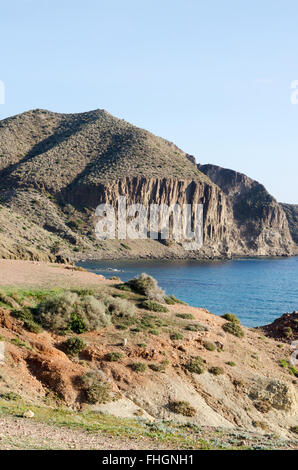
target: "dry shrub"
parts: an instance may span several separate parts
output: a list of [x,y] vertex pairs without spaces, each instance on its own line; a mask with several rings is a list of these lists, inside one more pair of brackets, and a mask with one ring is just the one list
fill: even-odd
[[136,277],[126,283],[131,289],[140,294],[145,296],[149,299],[164,303],[165,301],[165,292],[159,287],[156,279],[146,273],[142,273],[139,277]]
[[184,415],[182,416],[192,417],[196,415],[196,409],[190,405],[190,403],[186,401],[171,401],[169,404],[169,409],[174,413]]
[[134,304],[125,299],[119,298],[120,297],[115,298],[111,297],[108,301],[108,310],[113,316],[122,317],[132,317],[135,313],[135,308]]
[[71,330],[77,333],[81,333],[84,331],[91,331],[110,324],[110,317],[106,313],[106,308],[103,302],[90,295],[84,296],[80,298],[77,293],[71,292],[65,292],[58,295],[51,295],[41,302],[37,307],[37,318],[44,328],[55,331],[62,331]]
[[80,377],[79,378],[79,382],[85,394],[86,401],[91,404],[97,404],[106,403],[114,400],[115,397],[113,396],[110,385],[105,381],[102,375],[99,371],[90,371]]

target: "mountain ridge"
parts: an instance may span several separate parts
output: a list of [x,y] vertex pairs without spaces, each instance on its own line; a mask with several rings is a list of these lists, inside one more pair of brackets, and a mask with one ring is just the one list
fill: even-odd
[[[242,174],[239,184],[234,181],[235,175],[241,175],[231,170],[225,186],[223,182],[223,169],[210,165],[196,165],[194,157],[181,150],[173,143],[115,117],[104,110],[96,110],[84,113],[66,114],[36,109],[0,121],[0,187],[2,204],[11,211],[26,217],[60,240],[59,254],[74,259],[85,257],[100,258],[104,257],[223,258],[234,256],[274,256],[294,254],[297,247],[292,238],[284,210],[266,190],[263,186]],[[204,248],[199,252],[185,252],[181,245],[172,241],[167,244],[159,241],[145,240],[142,248],[133,240],[129,242],[129,249],[123,249],[120,242],[114,241],[99,242],[94,236],[95,208],[99,203],[108,201],[114,205],[118,195],[126,195],[128,204],[138,202],[176,204],[204,204]],[[50,248],[49,256],[58,250]]]

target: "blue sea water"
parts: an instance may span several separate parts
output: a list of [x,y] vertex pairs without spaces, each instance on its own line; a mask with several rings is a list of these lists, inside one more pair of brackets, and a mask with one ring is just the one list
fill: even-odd
[[188,303],[192,306],[203,307],[215,314],[221,315],[227,312],[235,313],[244,325],[252,327],[267,324],[284,313],[298,310],[298,257],[294,258],[254,259],[240,259],[225,261],[209,262],[187,261],[153,261],[149,260],[139,261],[85,261],[78,264],[88,270],[109,277],[117,274],[124,282],[143,272],[150,274],[157,279],[159,284],[168,294],[172,294]]

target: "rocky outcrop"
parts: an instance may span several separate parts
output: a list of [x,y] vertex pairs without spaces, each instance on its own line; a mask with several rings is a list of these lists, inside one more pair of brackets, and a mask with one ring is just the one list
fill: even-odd
[[239,231],[239,238],[245,245],[244,252],[261,256],[274,255],[290,255],[296,253],[296,247],[291,235],[287,218],[282,206],[268,193],[264,186],[245,175],[232,170],[226,169],[213,165],[198,165],[199,170],[208,176],[214,183],[220,187],[227,197],[228,203],[232,210],[234,222]]
[[296,244],[298,245],[298,205],[281,203],[280,205],[281,205],[285,212],[287,217],[290,230],[293,239]]
[[204,244],[203,253],[215,253],[218,255],[225,255],[229,252],[233,233],[233,227],[230,222],[231,218],[227,205],[225,196],[216,185],[203,183],[199,181],[189,180],[182,180],[162,178],[163,179],[151,178],[126,177],[113,183],[101,184],[93,187],[82,185],[77,185],[65,195],[73,206],[79,205],[95,208],[101,203],[108,203],[116,206],[118,196],[126,196],[127,205],[137,203],[141,203],[147,207],[151,204],[165,204],[169,206],[176,204],[182,205],[185,204],[203,204],[204,208]]
[[287,343],[291,343],[298,340],[298,312],[294,311],[293,313],[286,313],[272,322],[272,323],[264,326],[258,327],[263,331],[266,336],[273,338],[279,341],[282,341]]

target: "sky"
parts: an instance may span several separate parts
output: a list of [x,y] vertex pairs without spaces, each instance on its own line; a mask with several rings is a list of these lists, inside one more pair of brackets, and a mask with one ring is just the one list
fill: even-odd
[[295,90],[290,86],[298,77],[298,0],[207,0],[79,0],[2,0],[0,11],[0,103],[1,99],[1,82],[5,89],[5,103],[0,105],[0,119],[35,108],[48,109],[57,112],[83,112],[100,108],[171,141],[196,158],[199,163],[211,163],[242,172],[262,183],[281,202],[298,203],[298,104],[291,97]]

